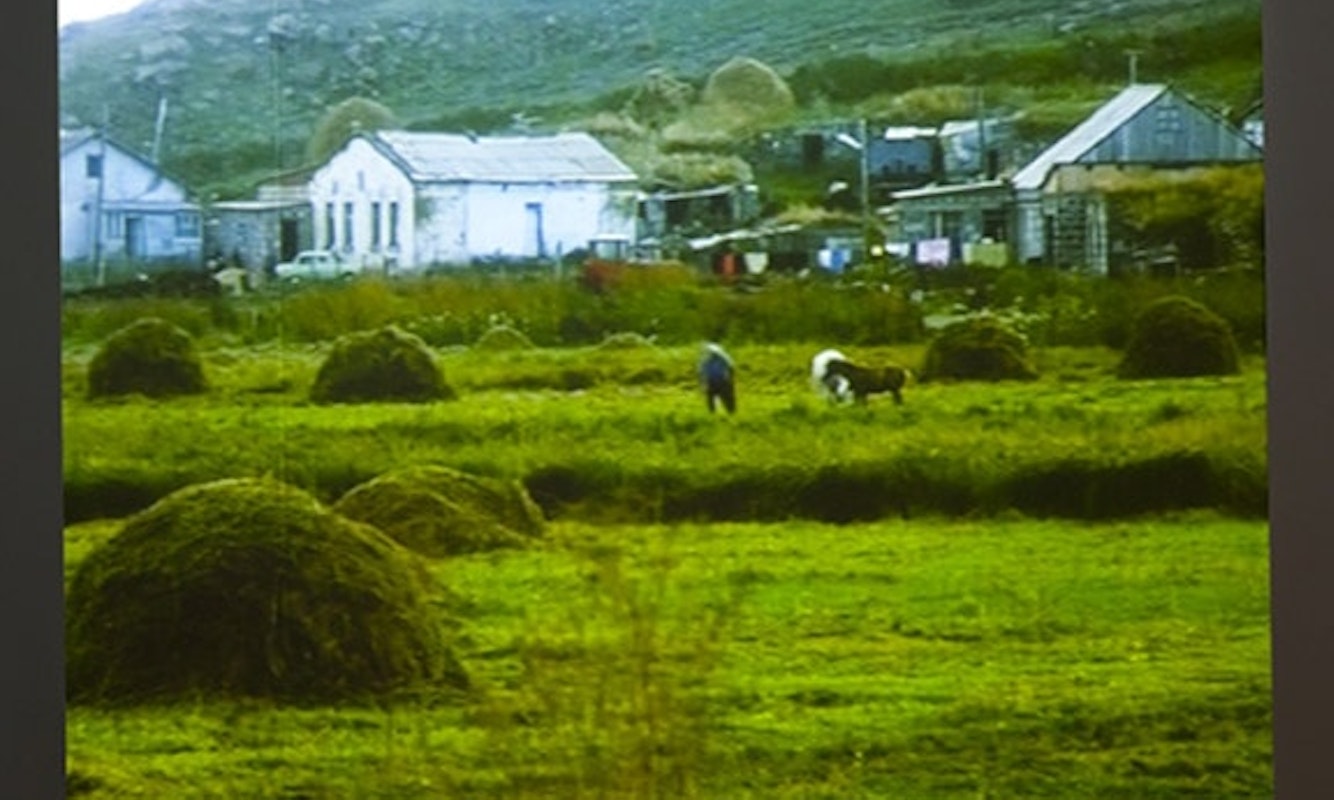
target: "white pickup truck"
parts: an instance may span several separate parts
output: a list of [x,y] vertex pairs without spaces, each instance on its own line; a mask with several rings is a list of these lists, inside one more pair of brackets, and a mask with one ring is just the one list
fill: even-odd
[[325,250],[310,250],[299,253],[293,261],[276,264],[274,274],[279,280],[294,281],[313,279],[349,278],[358,274],[359,270],[356,266],[343,260],[336,252]]

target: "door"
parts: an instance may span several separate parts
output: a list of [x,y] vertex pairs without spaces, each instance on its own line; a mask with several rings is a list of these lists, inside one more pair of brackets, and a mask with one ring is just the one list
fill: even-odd
[[285,263],[293,261],[300,249],[298,219],[282,219],[280,222],[279,261]]
[[545,248],[543,226],[543,211],[541,203],[525,203],[525,218],[526,216],[524,255],[533,256],[540,258],[545,256]]
[[128,260],[133,261],[142,260],[146,255],[146,240],[143,217],[127,216],[124,222],[125,246],[125,253]]

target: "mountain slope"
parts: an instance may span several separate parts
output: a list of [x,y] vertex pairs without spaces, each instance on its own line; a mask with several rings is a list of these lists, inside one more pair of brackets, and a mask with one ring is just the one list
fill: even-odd
[[514,111],[532,111],[545,117],[603,106],[610,108],[652,67],[696,81],[734,55],[750,55],[789,75],[800,66],[852,55],[904,60],[929,51],[972,49],[1012,41],[1075,37],[1091,26],[1121,24],[1131,31],[1237,8],[1259,8],[1259,0],[847,0],[814,4],[806,0],[506,0],[362,0],[151,0],[127,14],[65,28],[60,39],[60,87],[63,124],[96,124],[106,113],[112,131],[129,144],[149,149],[160,102],[165,98],[168,111],[162,158],[186,178],[225,181],[230,174],[298,165],[314,119],[328,107],[352,95],[370,96],[390,106],[407,126],[431,127],[503,121]]

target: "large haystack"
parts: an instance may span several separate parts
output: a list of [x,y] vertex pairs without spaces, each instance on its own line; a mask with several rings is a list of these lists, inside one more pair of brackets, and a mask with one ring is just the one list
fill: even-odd
[[510,547],[526,547],[545,530],[541,511],[518,482],[486,478],[438,466],[418,466],[388,473],[352,489],[335,504],[335,510],[346,517],[376,526],[403,545],[428,556],[439,557]]
[[1037,372],[1028,360],[1026,342],[1023,337],[1009,329],[994,317],[980,316],[952,324],[943,329],[931,343],[926,356],[921,376],[923,380],[976,380],[989,381],[1012,380],[1031,380],[1037,378]]
[[299,702],[357,699],[401,688],[467,684],[466,675],[449,650],[427,576],[417,558],[376,529],[332,513],[303,491],[269,480],[237,479],[198,485],[177,491],[131,519],[118,534],[89,554],[72,579],[66,602],[67,691],[72,702],[117,702],[201,696],[252,696]]
[[1126,378],[1188,377],[1233,374],[1239,371],[1238,350],[1230,327],[1224,319],[1203,305],[1186,297],[1170,296],[1158,300],[1148,305],[1135,320],[1125,355],[1119,369],[1120,376]]
[[88,367],[88,396],[93,398],[140,393],[154,398],[200,393],[207,389],[201,361],[191,337],[186,331],[162,319],[150,317],[136,321],[110,335],[94,356]]
[[456,395],[448,385],[430,350],[420,337],[390,326],[379,330],[349,334],[336,341],[330,354],[318,371],[311,393],[311,399],[318,403],[349,403],[383,401],[427,402],[452,398]]
[[789,86],[774,69],[754,59],[745,57],[735,57],[714,71],[709,77],[703,90],[702,99],[704,103],[712,106],[748,108],[769,113],[779,113],[789,111],[795,107],[795,97]]

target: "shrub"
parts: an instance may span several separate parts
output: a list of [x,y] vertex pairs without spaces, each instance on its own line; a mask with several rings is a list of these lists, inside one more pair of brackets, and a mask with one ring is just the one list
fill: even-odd
[[543,532],[545,523],[541,512],[519,482],[485,478],[438,466],[423,466],[388,473],[352,489],[334,505],[335,511],[349,518],[375,526],[403,545],[425,555],[439,557],[509,547],[524,547]]
[[1239,369],[1237,347],[1228,324],[1219,316],[1198,302],[1182,296],[1169,296],[1152,302],[1136,317],[1123,361],[1119,369],[1120,376],[1126,378],[1188,377],[1206,375],[1235,374]]
[[451,399],[456,395],[446,382],[429,349],[420,338],[391,326],[376,331],[348,334],[335,342],[332,352],[319,369],[311,393],[311,399],[318,403],[385,401],[427,402],[440,399]]
[[1036,371],[1028,360],[1026,342],[1023,337],[1008,329],[998,320],[987,314],[951,324],[944,328],[930,344],[922,371],[922,380],[950,379],[957,380],[1031,380],[1037,377]]
[[90,553],[72,578],[67,601],[67,684],[71,701],[98,703],[180,698],[203,695],[261,697],[297,702],[326,702],[427,685],[466,687],[468,681],[443,635],[426,576],[416,558],[374,528],[335,515],[301,490],[270,480],[234,479],[186,487],[131,518],[120,532]]
[[191,336],[181,329],[159,318],[142,319],[112,334],[94,356],[88,367],[88,396],[95,397],[140,393],[152,397],[202,393],[207,389],[201,361]]

